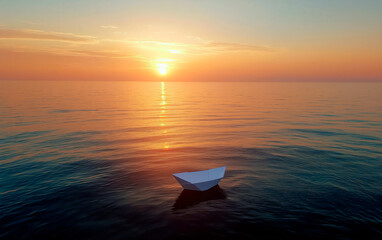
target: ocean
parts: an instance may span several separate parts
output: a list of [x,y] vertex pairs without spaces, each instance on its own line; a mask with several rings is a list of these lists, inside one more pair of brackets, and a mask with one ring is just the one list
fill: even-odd
[[[208,82],[204,83],[83,81],[0,81],[0,239],[274,239],[382,239],[382,83],[288,83]],[[183,190],[173,177],[172,173],[203,170],[221,166],[227,166],[226,175],[217,186],[206,192],[199,193]]]

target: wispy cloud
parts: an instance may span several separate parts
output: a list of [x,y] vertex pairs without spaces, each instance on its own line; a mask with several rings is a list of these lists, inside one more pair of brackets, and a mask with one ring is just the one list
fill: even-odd
[[114,25],[102,25],[99,27],[106,29],[118,29],[118,27]]
[[97,57],[101,57],[116,58],[121,58],[134,57],[134,56],[119,52],[115,51],[104,51],[86,50],[75,50],[70,52],[75,53],[82,55]]
[[275,49],[270,47],[258,45],[252,45],[236,43],[224,42],[209,42],[204,44],[204,46],[208,48],[213,48],[217,50],[224,51],[256,51],[269,52],[273,52],[277,50]]
[[96,40],[94,37],[83,35],[78,35],[70,33],[54,32],[44,31],[40,30],[26,29],[6,29],[2,28],[4,29],[0,29],[0,39],[20,39],[43,40],[61,41],[72,42],[82,42],[86,43],[88,42],[92,42]]
[[[248,53],[257,52],[263,52],[268,53],[278,51],[274,48],[260,45],[254,45],[229,42],[223,42],[207,41],[197,37],[186,37],[177,41],[157,41],[150,39],[117,39],[97,38],[92,36],[82,35],[78,35],[71,33],[55,32],[31,29],[14,29],[2,27],[0,30],[0,46],[4,47],[13,52],[38,53],[69,56],[103,58],[116,59],[135,59],[134,61],[147,64],[148,66],[160,63],[165,63],[169,65],[182,64],[188,62],[196,56],[221,55],[238,52]],[[33,42],[25,42],[11,41],[14,39],[33,40]],[[113,29],[116,26],[101,26],[101,27]],[[47,40],[52,42],[47,44]]]
[[129,42],[142,45],[149,45],[147,46],[153,45],[170,46],[182,45],[182,44],[170,42],[161,41],[147,40],[135,40],[133,41],[129,41]]
[[275,48],[266,46],[245,44],[230,42],[222,42],[204,41],[199,37],[196,42],[188,43],[176,42],[154,41],[153,40],[129,41],[131,43],[144,48],[154,48],[161,47],[165,51],[172,53],[192,54],[192,55],[231,52],[275,52],[278,50]]
[[181,54],[182,52],[178,50],[170,49],[167,51],[173,54]]

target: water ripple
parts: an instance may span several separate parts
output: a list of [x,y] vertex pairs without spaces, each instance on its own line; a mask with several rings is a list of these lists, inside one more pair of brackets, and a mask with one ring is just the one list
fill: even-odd
[[[26,82],[28,93],[16,83],[9,82],[0,92],[5,104],[1,105],[0,132],[0,239],[152,239],[206,238],[218,239],[380,239],[382,235],[382,113],[381,85],[337,85],[291,84],[286,88],[284,84],[246,83],[156,83],[112,82],[98,83],[90,88],[86,83],[53,83],[57,92],[44,91],[40,84]],[[174,172],[194,171],[226,165],[226,175],[219,185],[203,194],[182,190],[172,176]],[[84,89],[87,93],[80,96],[74,94]],[[29,101],[15,101],[14,96]],[[329,91],[337,86],[342,91]]]

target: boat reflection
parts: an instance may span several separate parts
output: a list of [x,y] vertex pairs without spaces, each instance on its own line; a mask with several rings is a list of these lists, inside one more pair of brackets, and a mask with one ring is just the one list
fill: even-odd
[[187,208],[195,205],[205,201],[222,199],[226,199],[226,195],[224,191],[218,186],[220,185],[216,185],[216,186],[206,191],[183,190],[179,196],[176,200],[173,206],[173,210],[175,210]]

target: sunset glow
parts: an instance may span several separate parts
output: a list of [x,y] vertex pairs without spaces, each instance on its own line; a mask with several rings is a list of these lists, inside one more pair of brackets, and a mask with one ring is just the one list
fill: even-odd
[[294,239],[382,239],[382,13],[382,0],[271,0],[219,0],[197,1],[162,0],[0,0],[0,238],[41,240],[202,239],[234,240],[239,239]]
[[[103,0],[96,4],[89,0],[64,4],[56,0],[51,1],[48,5],[42,0],[35,1],[9,1],[0,8],[0,79],[51,80],[106,80],[160,81],[166,75],[166,81],[380,81],[382,77],[382,34],[380,30],[382,26],[382,2],[374,1],[348,3],[344,1],[322,3],[313,1],[303,3],[286,4],[282,1],[273,2],[265,1],[244,1],[219,3],[210,1],[200,3],[163,1],[147,4],[137,1],[109,3]],[[176,14],[171,9],[177,8]],[[36,11],[30,11],[36,7]]]

